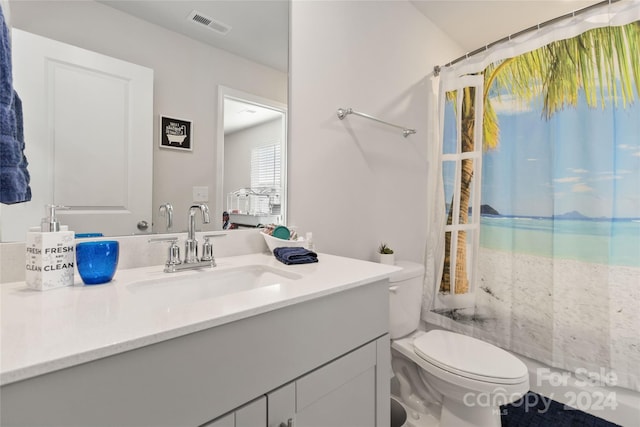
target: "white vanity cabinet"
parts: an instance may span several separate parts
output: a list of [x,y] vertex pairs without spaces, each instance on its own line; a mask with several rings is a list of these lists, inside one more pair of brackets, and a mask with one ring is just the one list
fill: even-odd
[[265,425],[277,427],[291,419],[295,427],[314,426],[330,427],[387,426],[389,422],[389,394],[388,283],[386,279],[372,283],[353,286],[300,302],[290,301],[272,310],[150,345],[4,385],[1,390],[0,424],[10,426],[122,426],[133,427],[154,426],[258,427]]

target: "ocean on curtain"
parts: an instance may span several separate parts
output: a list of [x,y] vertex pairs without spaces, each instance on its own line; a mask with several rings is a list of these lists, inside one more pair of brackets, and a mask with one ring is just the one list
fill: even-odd
[[[447,216],[443,229],[438,229],[444,249],[436,255],[428,285],[436,291],[423,312],[424,320],[483,339],[550,365],[585,375],[595,373],[615,385],[640,391],[640,3],[622,2],[592,11],[492,48],[480,57],[446,69],[440,77],[440,149],[442,190],[435,209]],[[482,78],[479,86],[468,78]]]

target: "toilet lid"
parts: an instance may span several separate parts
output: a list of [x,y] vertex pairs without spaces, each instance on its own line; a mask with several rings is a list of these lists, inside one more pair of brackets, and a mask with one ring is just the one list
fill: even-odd
[[467,378],[496,383],[511,384],[519,383],[528,378],[528,370],[522,361],[504,350],[483,341],[467,336],[443,330],[432,330],[416,338],[413,343],[416,354],[430,363],[442,369]]

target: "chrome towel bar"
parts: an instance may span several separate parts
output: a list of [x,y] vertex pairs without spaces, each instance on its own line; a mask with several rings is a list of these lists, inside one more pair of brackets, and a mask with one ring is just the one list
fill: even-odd
[[383,124],[397,128],[402,129],[402,133],[405,138],[410,135],[416,133],[415,129],[408,128],[391,123],[385,121],[367,114],[355,111],[351,108],[339,108],[337,111],[337,117],[342,121],[347,115],[352,114],[376,121]]

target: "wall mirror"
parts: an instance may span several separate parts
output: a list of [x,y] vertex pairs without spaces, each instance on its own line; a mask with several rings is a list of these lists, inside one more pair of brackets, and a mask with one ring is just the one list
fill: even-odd
[[[93,1],[71,2],[54,0],[25,2],[14,0],[10,3],[12,27],[145,67],[153,71],[153,113],[146,123],[153,134],[148,142],[151,148],[152,187],[151,191],[135,190],[127,194],[133,200],[143,193],[151,197],[150,210],[144,217],[132,217],[126,231],[113,231],[103,225],[112,221],[96,215],[84,215],[82,225],[71,229],[77,232],[102,232],[107,236],[185,231],[187,207],[199,198],[210,206],[212,217],[211,224],[197,227],[204,230],[222,229],[222,213],[227,207],[227,193],[251,186],[251,182],[228,185],[223,181],[237,179],[231,172],[250,169],[250,165],[225,163],[224,105],[217,100],[227,84],[231,98],[236,97],[256,107],[286,112],[288,69],[288,22],[289,4],[287,0],[263,1]],[[193,151],[167,150],[158,144],[160,115],[184,118],[193,122],[194,146]],[[54,198],[24,203],[19,209],[27,209],[33,212],[24,224],[15,223],[7,212],[15,206],[0,205],[0,242],[23,241],[28,226],[39,225],[45,203],[60,203]],[[72,182],[59,188],[71,201],[73,213],[80,215],[94,205],[111,206],[99,197],[105,193],[83,189]],[[65,156],[52,157],[48,152],[29,155],[30,170],[55,167],[60,169]],[[128,170],[121,156],[113,155],[108,134],[101,130],[94,134],[108,135],[98,144],[105,150],[102,159],[113,156],[113,170]],[[282,187],[279,194],[271,198],[272,212],[286,213],[286,174],[284,166],[281,173]],[[174,206],[173,228],[169,229],[158,208],[168,202]],[[281,144],[283,164],[286,159],[286,118],[281,118],[283,136]],[[116,200],[114,204],[129,210],[128,201]],[[228,162],[250,161],[250,158],[229,157]],[[210,27],[224,30],[226,34],[215,33]],[[140,221],[146,221],[146,229],[137,227]],[[75,167],[66,171],[77,171],[79,161],[77,157]],[[83,174],[69,173],[76,180]],[[85,139],[93,138],[88,130]],[[61,223],[70,223],[61,216]],[[105,161],[104,168],[112,167]],[[196,188],[205,192],[196,194]]]

